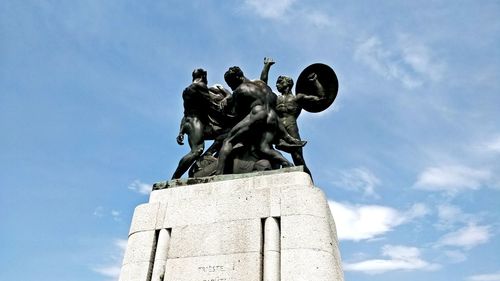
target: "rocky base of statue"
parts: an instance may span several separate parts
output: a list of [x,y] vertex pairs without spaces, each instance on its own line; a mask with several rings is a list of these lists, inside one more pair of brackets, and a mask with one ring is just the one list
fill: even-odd
[[[237,144],[234,149],[233,154],[227,161],[230,165],[226,165],[225,174],[240,174],[254,172],[266,171],[278,169],[280,168],[280,163],[274,163],[266,159],[260,158],[258,154],[254,152],[256,150],[247,149],[241,144]],[[190,169],[188,174],[190,178],[197,178],[211,176],[216,172],[218,161],[213,155],[204,155],[194,163]],[[288,145],[288,147],[296,148],[302,146],[294,145],[296,146]]]
[[287,280],[344,281],[334,221],[323,192],[312,184],[310,176],[302,171],[301,166],[285,169],[237,175],[226,175],[156,183],[148,203],[140,205],[135,209],[127,246],[119,281],[236,281]]

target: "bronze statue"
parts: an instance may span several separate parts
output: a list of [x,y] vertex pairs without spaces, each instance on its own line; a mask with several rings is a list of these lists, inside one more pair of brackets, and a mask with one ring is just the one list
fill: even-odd
[[[232,94],[221,85],[207,87],[207,72],[201,68],[193,71],[193,82],[183,92],[184,112],[176,142],[182,145],[186,133],[191,150],[181,159],[172,179],[179,178],[189,169],[189,177],[201,177],[214,174],[241,173],[287,167],[292,165],[277,149],[290,153],[295,165],[303,165],[306,172],[311,173],[305,164],[302,148],[307,142],[301,141],[297,123],[297,119],[302,109],[311,112],[319,112],[329,107],[336,97],[338,86],[336,75],[331,68],[323,64],[314,64],[304,69],[297,80],[296,94],[292,94],[293,79],[286,76],[279,76],[276,85],[280,96],[275,95],[267,84],[269,69],[275,63],[271,58],[265,58],[260,80],[248,80],[238,66],[229,68],[223,77],[232,90]],[[214,140],[213,144],[204,152],[204,140]]]
[[[222,147],[219,154],[217,168],[214,174],[223,174],[226,166],[226,159],[233,149],[234,145],[240,142],[254,144],[261,155],[265,158],[272,162],[278,163],[283,167],[293,166],[283,155],[272,147],[276,134],[281,133],[279,129],[279,118],[274,110],[276,103],[276,97],[269,87],[261,80],[250,80],[246,78],[239,67],[233,66],[224,75],[226,82],[233,91],[232,96],[236,114],[239,121],[229,132],[223,143]],[[292,138],[286,132],[282,132],[286,134],[283,137],[292,144],[302,145],[306,144]]]
[[[292,89],[294,85],[294,82],[292,78],[287,76],[279,76],[276,82],[276,87],[280,95],[277,100],[276,111],[282,124],[287,132],[293,137],[300,140],[300,136],[297,123],[297,119],[301,112],[304,102],[313,102],[320,103],[324,97],[324,90],[321,84],[318,82],[316,73],[312,72],[308,75],[308,83],[315,84],[317,95],[309,95],[302,93],[293,94]],[[280,144],[278,144],[277,148],[290,153],[293,159],[294,165],[301,165],[304,167],[304,171],[310,174],[310,172],[304,160],[302,147],[295,147],[291,148]],[[264,58],[264,66],[261,75],[261,80],[267,83],[270,68],[275,62],[269,58]]]
[[207,87],[207,72],[202,69],[195,69],[192,74],[193,82],[183,91],[184,109],[184,115],[181,121],[179,133],[177,137],[177,143],[183,146],[184,134],[188,135],[188,141],[191,151],[180,160],[177,168],[172,177],[172,179],[180,178],[202,154],[204,150],[204,140],[215,139],[214,144],[207,150],[207,154],[219,149],[222,141],[221,136],[228,131],[227,127],[232,114],[223,112],[223,106],[231,96],[229,92],[220,85],[216,85],[210,88]]

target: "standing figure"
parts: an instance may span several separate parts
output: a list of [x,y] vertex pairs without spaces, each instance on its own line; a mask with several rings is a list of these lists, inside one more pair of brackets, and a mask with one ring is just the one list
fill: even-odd
[[[300,140],[300,136],[297,123],[297,119],[301,112],[303,103],[308,101],[315,102],[321,101],[322,90],[322,86],[317,80],[317,76],[314,72],[307,76],[309,83],[313,84],[321,96],[309,95],[301,93],[293,94],[292,89],[294,85],[294,82],[292,78],[287,76],[279,76],[276,83],[276,88],[281,95],[277,98],[276,112],[279,116],[280,122],[287,132],[293,137]],[[302,147],[294,147],[284,146],[281,141],[277,146],[277,148],[290,153],[295,165],[301,165],[304,167],[304,171],[311,175],[310,171],[307,166],[304,159]],[[261,80],[267,83],[269,69],[275,62],[269,58],[264,58],[264,67],[261,74]]]
[[[184,134],[187,134],[190,148],[190,152],[181,158],[177,168],[172,177],[172,179],[180,178],[189,168],[202,154],[204,150],[204,141],[207,139],[213,139],[222,134],[226,130],[224,122],[220,116],[225,116],[221,113],[222,109],[222,104],[226,104],[231,95],[221,86],[215,86],[211,88],[207,88],[207,72],[202,69],[195,69],[192,74],[193,82],[184,90],[182,95],[184,103],[184,115],[181,122],[179,133],[177,137],[177,143],[183,146]],[[221,141],[214,142],[214,147]]]
[[[281,122],[289,134],[296,139],[300,139],[299,129],[297,123],[297,119],[300,114],[302,109],[301,102],[304,100],[318,100],[319,98],[315,96],[310,96],[299,93],[295,95],[291,92],[294,84],[293,79],[287,76],[279,76],[276,83],[276,88],[281,95],[278,97],[276,110]],[[297,147],[290,150],[286,149],[291,155],[295,165],[303,165],[305,173],[311,174],[304,160],[302,147]],[[315,75],[309,79],[313,80],[317,77]]]

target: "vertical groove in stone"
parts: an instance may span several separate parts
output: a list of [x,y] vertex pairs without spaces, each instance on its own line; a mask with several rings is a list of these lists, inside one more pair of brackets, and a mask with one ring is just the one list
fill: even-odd
[[171,229],[161,229],[159,232],[155,254],[153,262],[152,274],[151,281],[163,281],[165,273],[166,264],[171,234]]
[[264,231],[264,246],[263,269],[263,281],[280,281],[280,225],[279,218],[271,217],[265,218]]
[[146,281],[151,281],[153,270],[154,262],[154,258],[156,254],[157,244],[158,244],[159,230],[155,230],[155,234],[153,243],[151,251],[149,267]]

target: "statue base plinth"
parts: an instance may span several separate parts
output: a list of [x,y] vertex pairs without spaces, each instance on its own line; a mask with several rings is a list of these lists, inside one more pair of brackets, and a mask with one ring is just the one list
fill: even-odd
[[135,209],[119,281],[236,281],[287,280],[344,281],[334,221],[323,193],[320,189],[313,186],[310,176],[296,168],[275,171],[236,175],[229,175],[156,184],[148,203],[140,205]]

